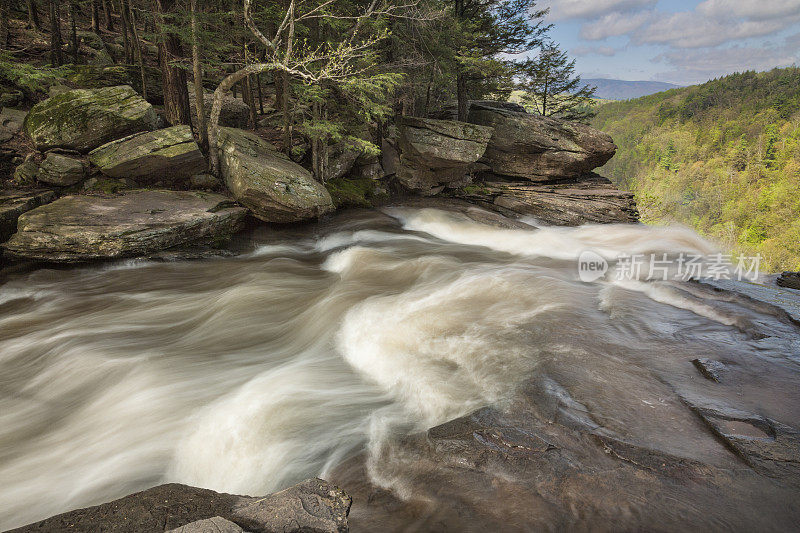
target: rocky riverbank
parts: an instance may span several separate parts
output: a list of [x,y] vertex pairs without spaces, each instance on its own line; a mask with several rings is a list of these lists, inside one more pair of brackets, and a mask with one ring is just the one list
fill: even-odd
[[[26,113],[5,108],[3,125],[13,155],[20,163],[0,194],[0,217],[5,261],[77,262],[141,256],[179,246],[224,243],[239,227],[245,212],[267,223],[290,223],[317,219],[339,207],[372,205],[415,196],[457,197],[512,217],[529,216],[548,224],[573,225],[584,223],[636,222],[637,214],[631,195],[615,190],[608,182],[590,172],[613,156],[615,146],[608,136],[584,125],[535,116],[509,105],[491,102],[473,102],[468,123],[428,118],[402,118],[384,142],[383,158],[371,159],[351,149],[333,150],[325,184],[318,182],[311,173],[253,133],[232,127],[242,125],[238,113],[223,114],[220,135],[220,181],[207,174],[207,161],[188,126],[165,127],[155,108],[128,85],[61,90]],[[219,211],[226,198],[242,206]]]

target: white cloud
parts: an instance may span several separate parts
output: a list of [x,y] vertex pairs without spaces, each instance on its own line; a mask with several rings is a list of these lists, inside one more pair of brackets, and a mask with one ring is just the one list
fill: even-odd
[[612,12],[605,15],[596,21],[582,25],[580,32],[580,38],[588,40],[601,40],[610,37],[630,34],[640,28],[653,19],[656,15],[654,11],[643,11],[638,13],[627,14],[616,12]]
[[599,46],[595,47],[589,46],[579,46],[570,50],[571,54],[575,56],[600,55],[606,56],[608,57],[616,55],[616,51],[613,47],[605,46]]
[[738,17],[754,20],[770,20],[783,17],[792,17],[800,14],[800,0],[706,0],[697,5],[697,11],[707,16],[723,18]]
[[551,10],[550,15],[551,20],[580,19],[592,19],[598,16],[612,12],[624,12],[654,6],[658,0],[545,0],[536,4],[543,8],[548,6]]
[[654,20],[645,27],[640,27],[633,35],[633,41],[638,44],[664,44],[679,48],[691,48],[712,47],[730,42],[769,35],[784,30],[800,20],[800,12],[788,17],[784,17],[768,20],[747,20],[710,17],[694,12],[681,12]]
[[800,63],[800,53],[796,43],[800,38],[800,34],[787,38],[781,46],[759,47],[735,46],[724,48],[668,51],[653,59],[665,63],[672,68],[655,76],[659,79],[684,83],[701,83],[710,79],[738,71],[753,70],[766,70],[776,67],[785,67]]

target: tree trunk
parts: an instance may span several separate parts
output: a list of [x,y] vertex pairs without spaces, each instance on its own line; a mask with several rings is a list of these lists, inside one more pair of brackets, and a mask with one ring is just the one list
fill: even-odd
[[[186,71],[179,67],[173,66],[172,61],[183,59],[183,52],[180,40],[177,35],[165,32],[163,26],[158,28],[161,35],[158,47],[159,62],[161,66],[164,92],[164,104],[166,119],[172,125],[191,124],[191,113],[189,104]],[[170,0],[156,0],[157,16],[163,21],[164,16],[170,12],[174,2]]]
[[467,122],[469,107],[469,103],[467,89],[467,76],[463,73],[459,72],[456,79],[457,89],[458,121]]
[[8,21],[9,19],[9,0],[0,0],[0,47],[4,48],[8,46],[10,41],[10,34]]
[[146,100],[148,95],[143,53],[141,43],[136,25],[136,19],[130,1],[129,1],[127,6],[128,18],[133,41],[140,72],[142,91],[142,97]]
[[92,31],[99,34],[100,29],[99,20],[99,4],[98,0],[91,0],[91,23]]
[[289,80],[290,78],[289,73],[283,72],[282,81],[282,93],[283,97],[282,102],[282,106],[284,137],[284,145],[286,154],[290,156],[292,145],[292,121],[289,110],[290,88]]
[[249,110],[249,115],[250,125],[251,129],[255,129],[257,122],[257,115],[255,101],[253,93],[252,81],[251,76],[247,76],[244,81],[243,86],[244,93],[246,96],[245,102],[248,104]]
[[132,40],[133,38],[131,29],[129,16],[130,12],[128,4],[128,0],[120,0],[120,13],[122,25],[122,33],[124,50],[125,62],[127,64],[133,64],[135,57]]
[[50,30],[51,60],[51,64],[54,68],[63,65],[62,40],[60,25],[59,12],[57,0],[49,0]]
[[192,43],[193,81],[193,85],[196,103],[196,110],[197,126],[200,140],[200,144],[203,150],[207,151],[208,147],[208,132],[206,124],[204,104],[204,91],[202,83],[203,71],[202,73],[201,52],[199,30],[197,19],[197,0],[191,0],[191,21]]
[[262,86],[261,75],[259,74],[255,76],[257,85],[257,91],[259,106],[260,115],[264,115],[264,106],[263,101]]
[[29,27],[41,32],[41,24],[36,3],[36,0],[27,0],[28,22]]
[[110,0],[102,0],[102,6],[105,26],[108,31],[113,31],[114,28],[112,15],[111,14],[109,3]]
[[77,38],[76,19],[76,9],[75,0],[69,0],[70,40],[71,38],[71,49],[73,57],[73,64],[79,64],[79,47]]

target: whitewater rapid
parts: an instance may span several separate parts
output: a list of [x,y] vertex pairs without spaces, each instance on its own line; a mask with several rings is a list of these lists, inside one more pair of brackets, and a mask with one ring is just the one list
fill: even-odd
[[[64,269],[43,269],[13,276],[0,287],[0,530],[20,525],[66,510],[95,504],[164,482],[177,482],[238,494],[262,495],[314,475],[323,476],[343,460],[366,449],[374,451],[398,436],[426,429],[486,405],[502,404],[543,359],[579,356],[590,367],[624,346],[658,347],[679,335],[717,350],[747,334],[748,322],[728,309],[669,284],[642,281],[581,283],[575,262],[583,250],[592,250],[610,259],[622,253],[712,253],[715,247],[687,229],[627,225],[568,228],[502,228],[479,223],[464,215],[432,209],[398,208],[361,213],[290,233],[261,229],[252,234],[238,257],[167,263],[137,261]],[[371,467],[376,482],[392,486],[377,460]]]

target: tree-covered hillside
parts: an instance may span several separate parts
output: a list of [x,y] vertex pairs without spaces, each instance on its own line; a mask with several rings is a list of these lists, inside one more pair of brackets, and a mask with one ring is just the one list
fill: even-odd
[[719,242],[732,252],[762,255],[767,270],[800,269],[800,68],[793,67],[760,73],[752,72],[738,73],[697,86],[675,89],[625,102],[611,102],[599,107],[593,125],[611,134],[619,148],[617,154],[600,172],[619,185],[635,193],[644,221],[656,223],[677,221],[688,225]]

